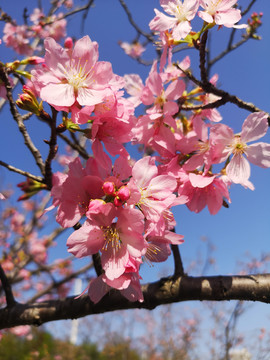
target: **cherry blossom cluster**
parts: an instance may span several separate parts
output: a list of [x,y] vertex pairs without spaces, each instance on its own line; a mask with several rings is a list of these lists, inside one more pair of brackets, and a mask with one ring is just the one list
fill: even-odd
[[183,236],[175,234],[172,230],[175,225],[174,217],[170,210],[176,200],[175,190],[177,183],[173,176],[159,174],[154,158],[148,156],[136,162],[132,167],[129,163],[128,158],[121,156],[115,160],[114,167],[109,159],[106,167],[95,158],[91,157],[83,168],[79,157],[69,163],[69,170],[67,174],[58,173],[54,174],[52,191],[53,201],[53,207],[58,206],[56,219],[62,227],[71,227],[76,225],[84,215],[86,219],[81,227],[70,236],[67,241],[68,251],[79,258],[100,253],[102,266],[104,273],[90,283],[89,290],[90,298],[96,303],[112,287],[121,291],[125,297],[132,301],[136,300],[143,301],[139,280],[139,269],[143,259],[149,262],[158,262],[166,260],[170,253],[169,244],[179,244],[183,242]]
[[[121,77],[113,73],[111,63],[99,60],[98,44],[86,35],[74,44],[69,37],[62,48],[53,37],[46,37],[44,42],[45,52],[44,62],[31,71],[31,81],[25,91],[27,95],[27,109],[39,115],[42,110],[36,96],[63,114],[62,129],[74,132],[78,131],[91,141],[93,155],[83,165],[78,157],[70,161],[68,173],[54,173],[51,193],[53,200],[52,208],[57,208],[57,220],[63,228],[73,227],[77,229],[67,240],[68,251],[79,258],[99,253],[101,257],[102,275],[90,282],[88,293],[93,302],[97,302],[112,288],[118,289],[131,301],[143,301],[139,272],[142,262],[165,261],[170,253],[170,244],[182,244],[183,236],[174,233],[175,221],[171,210],[173,206],[185,204],[190,210],[198,213],[207,206],[211,214],[215,214],[230,201],[229,188],[232,182],[253,189],[254,185],[250,181],[250,163],[266,168],[270,166],[270,144],[256,141],[265,135],[268,127],[267,115],[261,111],[251,114],[244,120],[241,133],[236,133],[228,126],[222,123],[222,116],[214,106],[204,107],[218,101],[219,97],[204,92],[201,87],[192,85],[186,77],[186,70],[190,68],[189,56],[174,65],[172,61],[172,48],[182,41],[192,44],[200,39],[201,34],[216,25],[230,27],[246,27],[246,25],[235,25],[241,18],[240,10],[235,8],[236,0],[205,1],[193,0],[160,0],[161,5],[168,16],[155,9],[156,16],[150,23],[150,29],[158,32],[163,51],[160,62],[154,61],[145,83],[136,73]],[[130,142],[143,148],[145,154],[154,154],[134,162],[124,145]],[[205,21],[199,33],[192,32],[190,21],[197,15]],[[147,110],[140,116],[136,115],[142,104]],[[214,86],[218,78],[216,74],[210,81]],[[20,97],[20,107],[24,107],[24,97]],[[131,56],[141,56],[131,51]],[[41,15],[35,11],[38,20]]]
[[35,49],[30,42],[35,38],[44,39],[49,36],[53,38],[58,41],[66,36],[66,20],[62,18],[63,14],[61,13],[47,17],[45,15],[41,9],[35,8],[29,18],[32,23],[31,25],[19,25],[9,22],[5,24],[3,31],[4,35],[3,40],[6,46],[10,47],[20,55],[24,55],[31,56]]

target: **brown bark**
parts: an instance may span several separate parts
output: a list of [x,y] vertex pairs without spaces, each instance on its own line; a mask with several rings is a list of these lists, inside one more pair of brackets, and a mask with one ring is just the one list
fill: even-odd
[[0,329],[21,325],[40,325],[46,322],[67,319],[71,319],[83,317],[88,315],[108,312],[123,309],[142,308],[151,310],[160,305],[191,300],[208,301],[239,300],[258,301],[266,303],[270,303],[270,274],[263,274],[259,275],[223,276],[194,277],[186,276],[169,277],[161,279],[157,282],[143,285],[144,303],[135,302],[131,302],[126,299],[117,291],[113,290],[108,294],[97,304],[93,304],[87,295],[82,296],[79,298],[70,297],[62,300],[52,300],[29,304],[15,304],[0,310]]

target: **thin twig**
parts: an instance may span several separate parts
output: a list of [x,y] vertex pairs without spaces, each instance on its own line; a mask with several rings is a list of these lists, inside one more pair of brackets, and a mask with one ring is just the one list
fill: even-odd
[[56,127],[56,123],[57,111],[52,107],[51,106],[53,116],[52,116],[50,124],[51,130],[51,135],[49,143],[48,141],[49,147],[50,145],[49,152],[47,158],[45,162],[45,171],[44,180],[48,187],[48,189],[51,189],[52,185],[52,174],[51,163],[56,154],[57,150],[57,140]]
[[93,267],[93,263],[91,263],[89,264],[74,272],[73,272],[62,279],[58,281],[55,281],[51,284],[47,286],[47,287],[40,291],[29,299],[27,303],[31,303],[35,301],[45,295],[50,293],[53,289],[57,288],[71,280],[78,277],[79,275],[83,274],[87,271]]
[[119,1],[127,15],[130,23],[135,29],[138,33],[142,35],[150,41],[148,42],[154,42],[154,38],[148,33],[145,32],[141,29],[138,26],[133,19],[132,15],[127,6],[124,0],[119,0]]
[[70,147],[76,151],[86,160],[90,157],[89,156],[85,150],[85,149],[80,146],[73,143],[68,137],[63,134],[59,133],[58,136],[67,143]]
[[11,171],[27,177],[38,182],[43,182],[43,178],[39,176],[36,176],[26,171],[24,171],[6,163],[0,160],[0,165],[7,168],[7,169]]
[[201,81],[204,83],[208,83],[208,78],[206,69],[205,64],[206,50],[206,46],[208,31],[205,31],[202,36],[199,47],[200,55],[200,65],[199,63],[201,77]]
[[[93,4],[94,0],[89,0],[87,4],[81,7],[79,7],[71,11],[64,14],[58,18],[57,17],[57,21],[64,19],[77,13],[89,9],[92,4]],[[49,15],[50,16],[58,9],[58,5],[57,8],[54,8],[50,10]],[[46,22],[45,25],[49,25],[56,21],[54,20],[55,21]]]
[[205,84],[194,76],[191,72],[183,69],[178,65],[180,64],[175,63],[174,65],[186,75],[188,79],[189,79],[194,83],[199,86],[207,93],[211,93],[218,96],[222,98],[224,102],[224,104],[229,102],[234,104],[240,108],[247,110],[251,112],[258,112],[262,111],[266,113],[268,116],[268,121],[270,125],[270,114],[267,112],[257,107],[252,103],[243,101],[236,96],[232,95],[225,91],[217,88],[211,83],[209,82]]
[[35,146],[30,137],[24,124],[22,117],[18,111],[14,100],[12,94],[12,88],[10,84],[9,80],[5,67],[2,65],[0,65],[0,78],[3,82],[5,84],[7,95],[8,100],[10,105],[10,109],[14,119],[17,123],[18,127],[20,131],[23,136],[25,144],[28,148],[32,154],[35,159],[37,165],[40,169],[41,172],[44,176],[45,170],[45,166],[40,153],[39,151]]
[[253,5],[254,5],[257,0],[252,0],[245,10],[241,11],[242,18],[247,13],[248,13]]
[[227,48],[214,58],[208,62],[208,72],[212,66],[218,61],[222,59],[225,55],[229,54],[231,51],[235,50],[248,41],[251,37],[249,36],[244,36],[241,40],[233,45],[228,46]]

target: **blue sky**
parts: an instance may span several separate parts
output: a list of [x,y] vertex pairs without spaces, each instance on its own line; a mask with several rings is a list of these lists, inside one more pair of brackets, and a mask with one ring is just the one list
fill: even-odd
[[[210,274],[231,274],[238,270],[236,264],[239,259],[245,259],[247,252],[255,257],[270,250],[270,192],[269,188],[270,178],[270,169],[266,170],[252,166],[251,180],[255,187],[254,191],[247,190],[238,185],[231,186],[230,193],[232,202],[228,210],[224,208],[215,216],[210,215],[207,209],[198,214],[191,213],[184,205],[174,211],[177,222],[177,232],[185,236],[185,243],[180,247],[184,265],[196,258],[199,250],[203,253],[205,249],[201,239],[202,235],[208,237],[216,248],[215,254],[216,265]],[[270,112],[270,78],[269,63],[270,7],[262,0],[258,0],[252,10],[264,13],[263,24],[258,33],[263,37],[261,41],[251,40],[240,48],[228,55],[212,68],[212,74],[219,73],[219,86],[246,101],[250,101],[263,110]],[[87,34],[99,43],[100,60],[110,61],[116,74],[121,75],[132,73],[139,73],[144,80],[147,76],[150,68],[139,64],[132,59],[126,56],[118,44],[118,40],[131,42],[136,34],[130,24],[118,0],[98,0],[93,8],[89,11],[83,32],[81,32],[81,14],[68,19],[68,35],[79,37]],[[0,144],[1,150],[1,160],[39,175],[33,160],[24,147],[23,142],[9,113],[7,105],[1,113],[2,137]],[[161,10],[157,0],[126,0],[137,24],[147,32],[149,22],[154,16],[154,8]],[[237,131],[241,130],[242,124],[249,112],[239,109],[234,105],[226,105],[219,109],[223,117],[223,122]],[[14,1],[4,1],[1,5],[3,10],[16,18],[18,23],[22,23],[22,8],[28,5],[30,10],[36,1],[28,0],[23,2],[16,0]],[[47,147],[42,140],[49,137],[48,128],[33,119],[29,123],[29,130],[38,143],[45,157]],[[212,54],[218,54],[224,47],[228,38],[229,30],[225,28],[218,31],[214,27],[212,43]],[[21,176],[9,173],[4,169],[0,169],[0,180],[5,186],[10,183],[15,184],[23,180]],[[181,60],[185,55],[190,55],[192,61],[191,66],[198,74],[198,55],[195,50],[191,50],[175,55],[174,60]],[[155,266],[154,268],[144,268],[142,274],[144,281],[156,280],[161,268]],[[1,44],[1,51],[0,60],[4,62],[15,59],[15,55]],[[152,60],[154,55],[153,48],[149,48],[142,57],[147,60]],[[270,311],[266,305],[260,305],[258,314],[262,314],[261,318]],[[198,30],[202,21],[195,21],[194,30]],[[270,142],[270,132],[261,141]],[[164,268],[173,266],[170,260]],[[239,1],[240,5],[247,3],[247,0]],[[48,1],[43,1],[44,7],[48,7]],[[270,325],[267,318],[265,326]],[[243,30],[239,30],[238,38]],[[82,0],[76,2],[82,5]],[[246,17],[241,22],[246,22]]]

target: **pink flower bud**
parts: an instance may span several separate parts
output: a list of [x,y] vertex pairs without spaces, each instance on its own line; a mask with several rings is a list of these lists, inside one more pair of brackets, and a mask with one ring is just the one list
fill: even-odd
[[123,202],[121,200],[117,195],[114,199],[114,205],[117,207],[122,206]]
[[73,41],[71,37],[68,37],[65,39],[64,46],[66,49],[72,49],[73,47]]
[[122,186],[117,192],[117,197],[119,197],[119,199],[123,202],[127,201],[130,197],[130,192],[128,188],[126,187],[128,186]]
[[115,191],[115,186],[113,182],[104,182],[104,183],[102,187],[103,190],[106,195],[114,195]]
[[27,59],[29,64],[32,65],[36,65],[44,62],[45,60],[44,58],[36,56],[31,56],[33,57],[30,57]]

